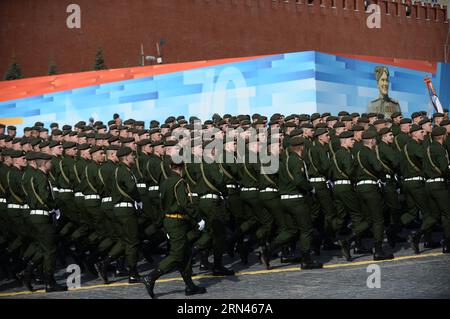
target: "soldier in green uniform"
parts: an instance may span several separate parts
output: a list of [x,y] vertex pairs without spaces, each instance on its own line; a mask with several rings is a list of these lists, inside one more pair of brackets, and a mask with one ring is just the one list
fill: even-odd
[[302,269],[311,269],[322,268],[322,264],[316,261],[311,258],[311,238],[313,229],[312,225],[310,208],[305,198],[309,192],[315,191],[312,185],[308,180],[308,173],[306,165],[302,159],[305,141],[303,137],[293,137],[290,143],[287,156],[283,157],[283,161],[280,166],[279,175],[279,192],[281,200],[281,205],[284,211],[289,214],[294,222],[294,226],[300,236],[301,266]]
[[[443,249],[443,253],[450,253],[450,198],[449,190],[446,183],[449,179],[450,175],[450,165],[449,156],[443,144],[447,135],[447,130],[443,127],[434,127],[431,134],[433,141],[426,149],[423,164],[424,174],[426,179],[425,186],[426,195],[429,199],[430,215],[427,228],[420,232],[424,233],[438,223],[441,215],[442,217],[442,224],[444,232]],[[413,243],[415,252],[419,252],[418,240],[419,236],[417,234]]]
[[12,231],[15,236],[15,240],[9,245],[8,250],[10,253],[15,255],[17,259],[21,260],[24,253],[32,241],[32,240],[28,215],[28,207],[21,183],[24,170],[26,166],[25,153],[18,150],[11,150],[8,154],[12,161],[12,165],[6,173],[6,195],[8,218],[11,223],[11,227]]
[[181,176],[182,174],[182,164],[177,164],[168,159],[171,169],[168,178],[163,181],[160,185],[161,203],[161,208],[164,213],[164,228],[169,238],[170,244],[170,248],[169,255],[160,262],[157,268],[142,279],[151,298],[155,298],[154,287],[156,280],[164,274],[169,272],[175,269],[179,270],[186,286],[185,293],[187,295],[201,294],[206,293],[206,289],[195,285],[192,280],[191,249],[187,235],[192,226],[191,219],[199,223],[200,228],[204,227],[204,223],[192,207],[192,200],[189,195],[188,186]]
[[423,165],[425,158],[425,151],[422,145],[424,137],[424,131],[420,126],[413,124],[410,130],[411,138],[403,148],[401,163],[401,167],[403,179],[403,190],[405,194],[406,207],[406,211],[401,217],[402,225],[407,225],[414,221],[417,217],[419,209],[423,217],[423,221],[421,226],[421,230],[415,233],[411,234],[410,239],[412,247],[417,252],[416,248],[418,245],[423,234],[425,235],[426,246],[439,247],[439,243],[433,242],[431,236],[431,228],[434,224],[434,218],[430,211],[427,195],[425,191],[425,182],[423,169]]
[[362,242],[363,234],[368,230],[369,226],[365,217],[361,210],[359,202],[353,186],[354,176],[354,159],[351,150],[354,144],[353,135],[355,134],[351,131],[347,131],[340,134],[339,137],[341,146],[332,158],[332,164],[330,170],[330,177],[333,182],[333,195],[337,212],[337,224],[338,238],[342,232],[347,215],[350,216],[352,223],[352,235],[347,239],[344,238],[339,241],[345,258],[351,261],[350,250],[350,244],[355,241],[355,248],[354,253],[361,254],[369,253],[372,251],[363,247]]
[[[261,207],[261,203],[259,200],[259,183],[258,178],[260,166],[257,152],[258,148],[258,144],[256,140],[246,140],[245,154],[239,154],[239,140],[238,143],[238,168],[239,180],[241,185],[240,196],[243,206],[244,214],[250,217],[246,221],[241,224],[235,235],[238,243],[248,234],[254,231],[257,242],[259,246],[264,246],[271,232],[273,224],[273,216]],[[244,263],[248,261],[247,257],[252,243],[244,240],[240,246],[236,246]]]
[[234,275],[234,271],[224,267],[222,260],[226,245],[226,225],[229,221],[229,216],[224,206],[223,197],[228,195],[228,191],[225,183],[223,174],[220,170],[218,163],[216,161],[214,149],[206,141],[203,145],[204,152],[204,156],[199,164],[199,179],[197,180],[196,191],[199,197],[198,207],[200,216],[205,220],[205,230],[200,238],[195,244],[201,251],[211,246],[214,258],[213,271],[213,275],[220,276],[227,276]]
[[122,147],[116,152],[120,162],[114,173],[113,186],[112,191],[113,211],[120,228],[120,234],[123,244],[121,247],[116,245],[109,253],[107,257],[99,263],[96,264],[99,274],[105,283],[108,283],[107,270],[110,263],[118,258],[125,251],[126,260],[129,271],[129,283],[141,282],[137,271],[138,251],[139,242],[138,225],[138,210],[142,210],[142,202],[136,184],[136,178],[132,173],[131,168],[135,161],[132,148],[126,147]]
[[387,67],[377,66],[375,69],[375,76],[377,83],[379,91],[379,97],[376,99],[371,101],[368,106],[367,112],[373,112],[379,114],[383,114],[387,117],[389,117],[395,112],[401,112],[400,106],[398,102],[388,96],[389,86],[389,71]]
[[394,247],[396,243],[406,242],[406,240],[396,235],[401,231],[400,212],[400,203],[397,189],[399,189],[400,163],[400,154],[395,150],[393,145],[394,135],[390,128],[384,128],[379,131],[380,142],[375,147],[375,153],[379,162],[383,168],[386,175],[386,183],[383,187],[382,192],[385,203],[385,206],[387,214],[387,222],[388,226],[386,233],[389,244]]
[[42,153],[37,153],[29,159],[36,160],[38,168],[26,187],[28,195],[27,199],[30,210],[29,211],[31,224],[33,225],[34,236],[40,248],[42,255],[42,263],[45,282],[45,292],[51,292],[66,291],[68,287],[60,285],[55,281],[54,276],[56,261],[56,246],[57,240],[53,223],[52,214],[57,218],[60,213],[52,195],[52,187],[47,175],[51,168],[52,162],[52,156]]
[[[270,266],[269,262],[273,254],[278,248],[282,247],[281,263],[294,262],[300,262],[300,259],[294,257],[295,251],[295,243],[298,239],[297,234],[297,229],[294,227],[295,223],[291,216],[282,209],[280,197],[278,190],[279,186],[278,173],[273,171],[272,162],[261,164],[261,169],[259,177],[260,192],[259,197],[263,207],[273,216],[276,227],[275,235],[267,247],[263,247],[261,255],[261,261],[268,270]],[[280,146],[278,141],[272,141],[268,138],[267,144],[269,155],[272,160],[280,161]],[[291,247],[291,254],[288,252]]]
[[[114,178],[114,173],[119,163],[119,160],[117,156],[117,151],[121,148],[117,145],[111,145],[106,148],[106,162],[99,168],[98,173],[101,183],[98,190],[101,197],[101,209],[104,213],[104,221],[107,234],[107,238],[111,239],[113,244],[110,247],[108,242],[104,241],[98,247],[99,251],[105,252],[108,248],[111,250],[120,250],[123,244],[120,239],[120,225],[114,214],[112,198],[112,193]],[[116,263],[115,276],[118,277],[127,275],[124,263],[124,258],[119,258]]]
[[411,128],[412,123],[411,119],[407,118],[403,118],[400,122],[400,130],[398,134],[394,136],[394,144],[395,148],[398,152],[402,152],[404,147],[407,143],[409,141],[410,137],[409,133]]
[[[318,128],[315,132],[316,141],[304,156],[305,163],[307,164],[310,181],[315,190],[314,198],[315,202],[312,208],[312,213],[313,223],[320,234],[321,240],[318,241],[318,245],[323,239],[323,248],[327,250],[339,249],[338,245],[334,244],[336,229],[336,220],[337,216],[332,197],[329,180],[330,160],[332,154],[330,154],[330,137],[326,128]],[[316,254],[318,254],[319,247],[315,246]]]
[[368,213],[368,217],[372,227],[375,251],[373,256],[374,260],[380,260],[393,259],[394,255],[384,251],[382,247],[384,232],[383,198],[378,184],[386,182],[386,175],[380,163],[377,159],[374,149],[376,145],[376,140],[377,134],[374,132],[368,131],[363,133],[364,145],[355,158],[357,162],[356,169],[356,190],[359,198],[362,205],[362,209]]
[[400,112],[395,112],[391,114],[392,124],[392,131],[395,137],[396,136],[400,133],[400,123],[403,118],[402,113]]

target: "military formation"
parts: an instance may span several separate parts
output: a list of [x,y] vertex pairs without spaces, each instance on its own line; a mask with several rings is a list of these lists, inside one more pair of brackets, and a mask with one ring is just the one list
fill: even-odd
[[[3,276],[15,279],[32,292],[35,284],[44,284],[46,292],[67,290],[66,286],[58,284],[54,277],[56,270],[74,261],[83,271],[99,276],[106,285],[112,277],[128,276],[129,283],[143,283],[153,299],[156,279],[177,269],[184,280],[186,295],[206,293],[206,288],[195,285],[192,279],[193,264],[215,276],[234,276],[234,271],[222,262],[226,254],[246,265],[253,251],[268,270],[274,257],[284,263],[299,264],[302,269],[318,269],[324,266],[314,258],[324,250],[335,250],[350,262],[354,255],[371,254],[374,260],[394,259],[391,249],[400,243],[408,243],[418,255],[421,241],[426,248],[442,248],[443,253],[450,253],[450,147],[448,109],[429,118],[426,112],[415,112],[408,119],[393,111],[389,118],[377,113],[302,114],[282,115],[214,115],[211,120],[202,121],[195,117],[169,117],[163,123],[153,120],[147,130],[144,122],[131,119],[123,121],[117,113],[107,124],[79,122],[73,126],[52,123],[49,130],[40,122],[24,129],[23,136],[18,138],[15,126],[0,125],[0,269]],[[144,259],[154,268],[146,277],[139,274],[138,263]],[[442,241],[434,241],[433,232],[443,232]],[[157,265],[152,258],[158,255],[165,256]]]

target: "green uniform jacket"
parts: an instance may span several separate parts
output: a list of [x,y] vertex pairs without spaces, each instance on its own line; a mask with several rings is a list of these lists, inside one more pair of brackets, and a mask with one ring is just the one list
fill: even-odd
[[168,178],[163,181],[160,186],[161,202],[161,208],[164,214],[185,214],[192,219],[197,221],[198,217],[196,212],[192,203],[192,198],[189,197],[186,181],[182,177],[175,173],[169,172]]
[[26,196],[23,191],[22,184],[21,186],[23,172],[13,165],[7,173],[7,183],[8,187],[6,197],[8,204],[15,204],[22,205],[26,204]]
[[426,153],[424,163],[424,172],[426,178],[431,179],[441,177],[449,179],[450,177],[450,167],[449,156],[444,146],[435,141],[433,141],[430,146],[426,149]]
[[327,144],[322,145],[317,140],[314,145],[309,149],[308,154],[305,154],[305,160],[308,166],[309,177],[324,177],[328,179],[330,172],[330,168],[331,164],[330,159],[331,157],[329,153],[331,147]]
[[259,188],[259,183],[258,179],[260,164],[258,163],[250,163],[250,158],[257,158],[257,155],[251,154],[247,150],[245,158],[243,163],[238,163],[238,171],[240,182],[242,187],[251,188]]
[[286,195],[305,194],[312,190],[313,188],[307,178],[305,168],[306,166],[300,156],[293,152],[288,151],[288,156],[283,156],[282,162],[280,166],[279,175],[279,191],[280,195]]
[[421,144],[412,139],[411,138],[403,148],[401,163],[401,167],[402,175],[405,178],[419,177],[423,177],[423,173],[424,149]]
[[204,161],[199,164],[200,173],[200,177],[197,183],[196,191],[200,197],[206,194],[211,194],[222,195],[226,196],[228,193],[225,182],[223,174],[218,164],[214,162],[210,163]]
[[395,174],[399,174],[400,160],[399,153],[395,151],[392,145],[387,144],[381,141],[376,145],[375,152],[377,158],[387,174],[391,175]]
[[130,168],[125,165],[124,163],[120,163],[116,169],[115,168],[114,176],[112,192],[113,205],[122,202],[127,202],[132,203],[137,202],[141,202],[141,198],[136,185],[136,178],[132,173]]
[[52,195],[51,186],[49,182],[48,176],[38,169],[34,173],[27,186],[28,192],[29,193],[28,200],[28,204],[31,210],[44,210],[49,211],[56,208],[56,204]]
[[104,198],[111,197],[113,186],[115,169],[117,168],[117,164],[116,164],[109,160],[107,160],[104,164],[99,167],[99,178],[102,183],[99,186],[99,193],[103,199]]
[[355,171],[356,181],[357,182],[364,180],[372,180],[376,181],[379,179],[385,182],[386,178],[386,174],[383,168],[377,158],[374,150],[370,149],[369,147],[363,146],[357,155],[356,160],[356,167]]
[[334,154],[336,155],[332,158],[331,173],[331,177],[330,175],[331,180],[335,181],[340,180],[354,180],[354,160],[353,155],[350,149],[347,149],[342,147]]
[[60,166],[59,175],[57,178],[58,184],[62,189],[72,189],[73,191],[75,184],[76,186],[76,179],[74,171],[75,159],[74,157],[66,156],[59,163]]
[[102,184],[98,173],[101,166],[94,161],[90,161],[85,168],[83,172],[81,183],[81,191],[86,195],[99,195],[101,190]]

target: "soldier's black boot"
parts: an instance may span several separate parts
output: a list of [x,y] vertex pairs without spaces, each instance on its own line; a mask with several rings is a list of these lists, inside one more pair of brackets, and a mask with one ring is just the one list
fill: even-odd
[[261,262],[265,267],[268,271],[270,268],[270,261],[271,251],[270,247],[272,246],[268,245],[270,246],[263,246],[261,249],[260,260]]
[[380,260],[385,260],[394,259],[394,255],[389,253],[386,253],[382,248],[382,243],[375,243],[375,251],[373,257],[373,258],[375,261]]
[[200,260],[199,270],[209,270],[213,269],[213,264],[209,262],[208,258],[209,256],[209,250],[203,250],[198,253]]
[[224,267],[222,263],[222,256],[215,255],[214,258],[213,276],[231,276],[235,274],[234,270]]
[[189,275],[184,275],[182,276],[185,283],[185,295],[188,296],[199,294],[203,294],[207,292],[206,288],[195,285],[193,281],[192,282],[192,277]]
[[302,254],[301,268],[302,270],[319,269],[323,268],[323,264],[319,262],[312,259],[310,253],[311,252],[307,252]]
[[55,292],[60,292],[67,291],[67,286],[59,285],[55,280],[53,276],[54,275],[46,275],[45,290],[46,293]]
[[424,234],[424,247],[432,249],[441,247],[440,243],[433,240],[432,237],[432,233],[430,232],[428,232]]
[[156,280],[164,274],[160,269],[156,269],[149,274],[149,275],[142,277],[142,281],[141,282],[145,285],[147,292],[152,299],[155,299],[154,288]]
[[131,284],[135,283],[139,283],[141,282],[141,278],[138,273],[137,268],[138,267],[131,267],[129,271],[129,281],[127,281]]
[[357,238],[356,237],[355,242],[354,254],[372,254],[373,252],[371,248],[367,248],[363,246],[362,240],[361,238]]
[[130,275],[125,266],[125,259],[123,256],[116,261],[116,267],[114,276],[117,277],[122,277]]
[[443,253],[450,253],[450,238],[446,238],[448,239],[444,239],[442,246],[443,249],[442,250]]
[[31,276],[33,271],[35,267],[31,260],[29,263],[28,261],[26,268],[21,272],[17,274],[17,276],[21,281],[25,287],[28,291],[32,292],[34,291],[31,282]]
[[420,253],[420,250],[419,245],[422,234],[421,230],[417,232],[414,232],[410,234],[409,239],[411,246],[411,247],[416,255]]
[[341,248],[341,251],[344,258],[348,261],[352,261],[352,258],[350,252],[350,247],[351,243],[350,241],[345,239],[342,239],[338,241]]
[[94,266],[96,270],[98,275],[102,280],[104,284],[109,284],[108,273],[107,274],[108,268],[112,259],[109,255],[107,258],[106,258],[102,261],[100,261],[94,264]]
[[247,243],[245,242],[241,242],[237,244],[236,250],[238,251],[241,261],[241,263],[245,265],[248,264],[249,249]]

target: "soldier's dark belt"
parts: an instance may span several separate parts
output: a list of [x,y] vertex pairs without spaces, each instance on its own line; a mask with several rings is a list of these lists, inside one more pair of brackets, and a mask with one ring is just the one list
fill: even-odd
[[181,214],[165,214],[165,217],[169,218],[178,219],[182,219],[186,218],[185,215]]
[[347,185],[351,184],[351,181],[349,180],[338,180],[334,181],[334,184],[337,185]]
[[426,183],[439,182],[443,182],[446,180],[443,178],[433,178],[435,179],[430,179],[426,180]]
[[278,192],[278,189],[268,187],[264,189],[261,189],[260,192]]
[[309,181],[312,182],[326,182],[326,179],[323,177],[318,177],[316,178],[310,178]]
[[405,182],[410,181],[424,181],[424,178],[422,177],[411,177],[413,178],[408,178],[404,179]]

